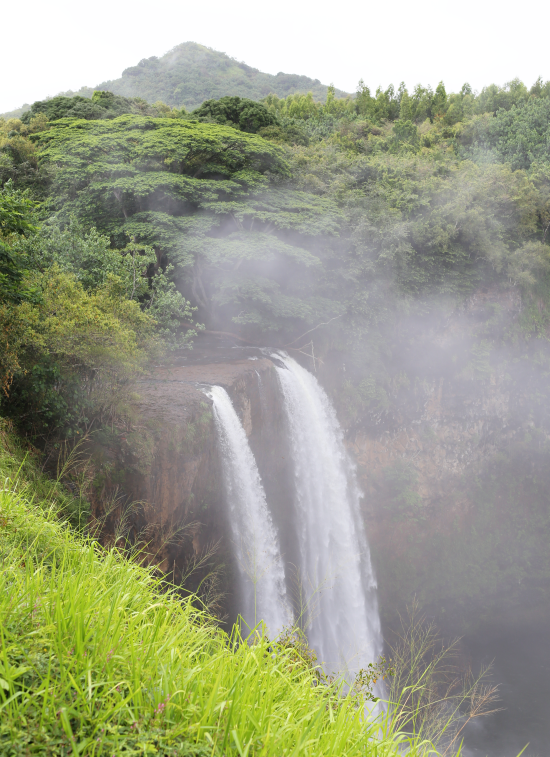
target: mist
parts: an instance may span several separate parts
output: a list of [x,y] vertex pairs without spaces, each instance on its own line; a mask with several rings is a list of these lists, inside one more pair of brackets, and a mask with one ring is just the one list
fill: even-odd
[[[280,297],[299,297],[302,304],[322,293],[327,317],[310,317],[309,328],[287,321],[283,332],[250,332],[249,343],[277,349],[290,342],[289,353],[316,375],[335,403],[349,452],[357,464],[363,496],[361,509],[376,576],[383,636],[390,645],[414,602],[418,603],[426,623],[433,623],[442,641],[457,639],[461,670],[477,675],[485,668],[484,685],[497,687],[490,714],[465,725],[466,754],[515,756],[529,742],[528,754],[541,754],[548,740],[545,696],[549,688],[544,674],[550,618],[547,599],[549,569],[547,539],[549,478],[549,414],[548,373],[550,353],[544,331],[536,331],[526,338],[520,327],[527,317],[523,286],[509,277],[502,286],[494,280],[495,270],[506,271],[507,250],[492,245],[490,262],[480,255],[461,272],[475,283],[470,293],[444,293],[454,275],[451,266],[439,275],[432,267],[428,287],[441,290],[414,297],[402,289],[403,270],[400,258],[376,272],[376,262],[368,262],[365,286],[374,305],[355,317],[330,308],[330,297],[342,272],[331,260],[340,242],[329,235],[303,245],[320,261],[295,272],[294,263],[281,255],[238,263],[240,287],[244,281],[270,280],[262,301],[269,307]],[[228,331],[228,322],[246,328],[255,323],[245,305],[258,308],[256,298],[231,300],[212,294],[211,330]],[[447,209],[464,196],[465,184],[458,176],[434,204]],[[216,292],[220,269],[202,271],[205,292]],[[362,224],[370,222],[369,237],[373,236],[373,214],[358,218],[356,245],[366,245]],[[518,228],[508,214],[490,220],[513,236]],[[298,241],[291,233],[276,233],[288,246]],[[243,347],[227,333],[219,344]],[[294,539],[282,524],[281,539],[288,546]],[[390,234],[406,236],[411,232],[399,226]],[[321,271],[325,265],[332,272],[329,282]]]

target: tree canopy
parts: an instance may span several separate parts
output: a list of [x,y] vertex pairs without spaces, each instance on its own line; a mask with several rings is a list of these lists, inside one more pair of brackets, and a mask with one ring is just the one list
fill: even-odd
[[326,235],[337,235],[340,214],[333,202],[288,186],[289,171],[280,148],[257,136],[243,133],[231,127],[177,120],[124,116],[112,121],[60,121],[38,136],[42,161],[55,168],[54,202],[64,218],[74,214],[108,234],[119,248],[132,239],[154,247],[157,256],[156,267],[173,266],[173,276],[184,293],[195,300],[205,317],[211,318],[215,310],[240,307],[241,321],[271,330],[310,311],[313,306],[304,303],[304,284],[319,261],[311,246]]
[[[462,303],[482,286],[519,291],[524,303],[523,333],[542,333],[550,323],[550,303],[543,291],[550,273],[550,166],[548,150],[548,84],[539,80],[529,89],[517,80],[474,93],[467,83],[457,93],[449,93],[441,81],[435,89],[419,85],[409,92],[405,85],[372,91],[360,81],[355,97],[342,96],[330,85],[322,102],[311,93],[269,94],[259,103],[236,95],[208,101],[190,114],[100,91],[90,100],[63,98],[36,105],[26,124],[17,119],[0,122],[0,182],[42,200],[40,231],[9,236],[9,254],[18,258],[23,279],[30,281],[27,271],[68,276],[87,297],[110,286],[154,320],[156,333],[165,349],[189,344],[195,319],[211,330],[229,330],[254,343],[301,346],[300,336],[309,334],[345,353],[350,377],[366,368],[383,376],[385,334],[403,313],[426,313],[438,302]],[[37,293],[44,292],[43,283],[34,282]],[[373,397],[382,396],[374,384]]]
[[21,122],[26,125],[30,124],[32,119],[42,114],[46,117],[47,121],[54,121],[64,118],[73,118],[90,120],[111,119],[126,114],[151,115],[159,116],[171,114],[171,109],[167,106],[160,102],[150,105],[145,101],[138,97],[129,98],[114,94],[109,91],[95,90],[90,99],[79,95],[69,96],[60,95],[43,101],[36,101],[31,106],[21,117]]
[[228,97],[217,100],[208,100],[192,112],[192,118],[202,122],[213,122],[223,125],[233,126],[244,132],[257,133],[260,129],[277,124],[277,118],[263,105],[252,100],[236,96]]
[[30,217],[35,205],[24,191],[16,189],[10,180],[0,191],[0,302],[7,300],[17,301],[23,299],[25,292],[22,283],[24,270],[23,263],[18,255],[13,251],[11,243],[15,237],[29,235],[36,231]]

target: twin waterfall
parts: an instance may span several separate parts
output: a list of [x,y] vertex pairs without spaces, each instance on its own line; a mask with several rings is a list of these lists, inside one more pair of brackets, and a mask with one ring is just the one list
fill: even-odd
[[353,672],[378,658],[382,650],[375,581],[359,511],[360,491],[357,484],[354,467],[345,450],[342,433],[330,400],[313,375],[284,353],[276,353],[277,370],[286,419],[289,453],[292,458],[294,485],[293,509],[298,555],[297,575],[289,575],[290,567],[285,564],[256,463],[244,430],[226,392],[219,386],[210,390],[222,458],[223,471],[240,574],[241,613],[250,627],[263,619],[272,636],[295,622],[303,627],[326,672]]

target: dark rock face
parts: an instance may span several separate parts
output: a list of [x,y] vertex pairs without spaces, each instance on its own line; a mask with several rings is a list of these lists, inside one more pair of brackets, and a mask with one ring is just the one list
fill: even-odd
[[[519,329],[520,303],[516,293],[481,292],[445,319],[403,325],[400,340],[394,346],[394,370],[402,385],[389,388],[385,407],[363,415],[359,421],[347,422],[347,446],[357,462],[359,477],[364,491],[363,512],[378,578],[380,609],[386,628],[399,626],[398,616],[415,597],[422,609],[452,634],[463,634],[487,624],[509,623],[510,618],[537,619],[550,600],[550,554],[546,545],[550,536],[550,445],[548,351],[543,340],[523,338]],[[514,340],[504,334],[519,334]]]
[[[153,377],[139,383],[134,429],[110,446],[110,467],[103,493],[103,501],[118,484],[122,484],[123,501],[105,521],[103,540],[113,542],[124,520],[126,534],[131,540],[147,542],[146,560],[178,583],[186,576],[185,587],[195,592],[215,564],[224,563],[224,574],[221,589],[224,595],[223,609],[232,616],[232,577],[235,567],[226,506],[222,471],[211,401],[200,388],[210,385],[221,385],[229,394],[249,439],[276,522],[284,534],[292,534],[294,530],[288,526],[291,482],[284,440],[284,416],[278,393],[277,377],[272,363],[267,357],[156,370]],[[97,498],[94,515],[98,520],[105,516],[106,506]],[[124,505],[129,511],[129,516],[123,515]],[[215,546],[213,554],[202,563]]]

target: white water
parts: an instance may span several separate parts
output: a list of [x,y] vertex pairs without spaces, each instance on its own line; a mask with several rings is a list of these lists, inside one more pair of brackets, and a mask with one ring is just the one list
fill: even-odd
[[314,376],[285,353],[277,353],[278,357],[286,367],[277,369],[284,398],[295,477],[295,505],[300,555],[300,574],[306,597],[314,592],[313,611],[307,630],[308,640],[327,671],[356,671],[367,663],[375,661],[382,651],[382,644],[374,574],[359,511],[361,493],[356,480],[355,468],[345,450],[342,432],[330,400]]
[[251,629],[260,621],[264,621],[271,635],[275,636],[285,626],[292,622],[286,592],[284,567],[277,536],[267,504],[258,469],[245,432],[228,394],[222,387],[214,386],[207,392],[213,401],[213,410],[220,448],[225,487],[230,513],[230,521],[240,575],[241,614]]

